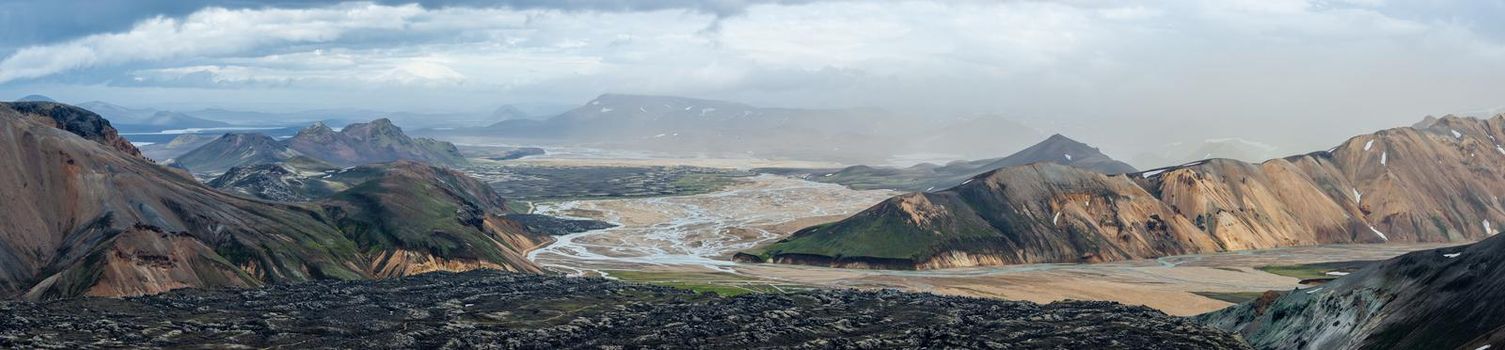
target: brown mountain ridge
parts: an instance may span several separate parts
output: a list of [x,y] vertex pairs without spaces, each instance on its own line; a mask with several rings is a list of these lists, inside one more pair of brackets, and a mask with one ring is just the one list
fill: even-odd
[[1505,149],[1499,140],[1505,139],[1505,114],[1488,119],[1444,117],[1424,128],[1395,128],[1352,138],[1332,149],[1252,164],[1229,159],[1215,159],[1127,174],[1107,175],[1053,164],[1039,163],[990,171],[944,191],[900,195],[842,221],[804,229],[768,247],[738,256],[741,260],[838,266],[922,269],[986,265],[1062,262],[1098,262],[1208,252],[1333,243],[1433,242],[1466,242],[1493,235],[1505,214]]

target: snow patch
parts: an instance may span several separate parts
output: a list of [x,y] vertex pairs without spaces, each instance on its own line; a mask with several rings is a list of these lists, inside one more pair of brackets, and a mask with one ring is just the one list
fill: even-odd
[[1305,293],[1307,294],[1313,294],[1322,290],[1324,288],[1322,287],[1316,287],[1318,288],[1313,288],[1310,290]]
[[1150,178],[1159,174],[1165,171],[1165,169],[1158,169],[1156,170],[1152,170],[1142,173],[1142,177],[1146,178]]
[[1364,148],[1365,151],[1369,151],[1371,148],[1374,142],[1374,140],[1368,140],[1365,145]]
[[1388,241],[1388,237],[1384,234],[1371,225],[1367,226],[1371,229],[1371,231],[1381,238],[1386,241]]
[[1461,252],[1457,252],[1459,253],[1455,253],[1443,254],[1444,257],[1449,258],[1455,258],[1461,255]]
[[1066,160],[1070,161],[1071,159],[1072,161],[1072,156],[1069,154],[1063,154]]
[[1351,274],[1347,272],[1332,271],[1330,272],[1326,272],[1326,275],[1335,276],[1345,276]]
[[608,108],[604,107],[600,109],[601,114],[602,113],[607,113],[613,111],[613,109],[612,108]]
[[1362,198],[1362,193],[1360,192],[1355,188],[1353,188],[1354,200],[1357,203],[1361,202]]
[[1383,152],[1382,155],[1381,161],[1380,161],[1382,165],[1386,165],[1387,164],[1388,152]]
[[1061,212],[1057,211],[1054,216],[1052,220],[1052,224],[1054,225],[1057,224],[1061,214]]
[[961,183],[961,185],[964,185],[969,183],[973,181],[973,179],[969,179]]
[[1486,219],[1482,221],[1482,223],[1483,227],[1486,234],[1487,235],[1492,235],[1495,233],[1494,232],[1491,227],[1491,222]]
[[1461,138],[1462,134],[1459,131],[1455,130],[1451,130],[1451,132],[1454,136],[1456,138]]

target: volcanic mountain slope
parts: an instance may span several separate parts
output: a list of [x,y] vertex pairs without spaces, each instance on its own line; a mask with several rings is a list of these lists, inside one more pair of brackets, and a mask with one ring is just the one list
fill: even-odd
[[453,144],[426,138],[410,138],[384,117],[368,123],[354,123],[337,132],[319,122],[306,128],[290,139],[278,141],[262,134],[228,134],[176,158],[176,163],[198,173],[217,173],[236,166],[281,162],[301,156],[338,166],[350,166],[406,160],[424,161],[432,164],[449,166],[465,164],[466,160]]
[[1198,322],[1241,334],[1251,345],[1263,349],[1481,349],[1505,345],[1505,315],[1498,312],[1505,309],[1505,237],[1493,237],[1470,245],[1414,252],[1381,262],[1318,287],[1284,292],[1271,291],[1256,300],[1196,317]]
[[172,163],[189,169],[194,172],[219,172],[239,165],[275,163],[303,155],[298,152],[287,148],[285,144],[265,135],[256,133],[228,133],[174,159]]
[[1061,135],[1056,134],[1034,145],[1003,158],[953,162],[942,166],[931,164],[922,164],[902,169],[866,166],[854,166],[834,171],[815,169],[759,169],[763,172],[783,174],[805,174],[809,180],[845,185],[857,189],[892,189],[906,191],[927,191],[952,187],[974,176],[999,168],[1042,162],[1061,164],[1107,174],[1129,173],[1137,170],[1127,164],[1114,160],[1093,147]]
[[641,348],[666,349],[898,349],[931,348],[984,349],[1248,349],[1234,336],[1141,306],[1127,306],[1109,302],[1073,301],[1046,304],[886,291],[827,290],[782,294],[756,293],[733,297],[595,278],[575,278],[482,271],[438,273],[381,281],[311,282],[240,291],[184,290],[150,297],[121,299],[89,298],[50,303],[0,302],[0,312],[18,316],[0,318],[0,347],[11,348],[198,348],[489,348],[562,349]]
[[[224,194],[143,158],[99,116],[76,107],[49,103],[11,103],[0,105],[0,159],[10,160],[0,171],[0,234],[0,296],[44,299],[82,295],[115,296],[149,294],[181,287],[235,287],[315,279],[359,279],[430,271],[487,267],[536,272],[538,268],[520,257],[542,240],[495,214],[500,210],[494,198],[469,193],[477,188],[454,186],[443,176],[424,177],[425,172],[386,181],[406,183],[410,190],[388,191],[380,185],[319,205],[269,203]],[[417,203],[447,208],[449,222],[442,222],[438,212],[412,212],[399,206]],[[373,211],[384,218],[365,221]],[[431,237],[413,237],[420,229]]]
[[1505,149],[1497,140],[1505,137],[1504,115],[1486,120],[1448,116],[1427,129],[1397,128],[1355,137],[1330,150],[1252,164],[1221,158],[1124,175],[1108,175],[1046,163],[997,170],[971,179],[949,190],[899,196],[839,222],[808,228],[759,251],[744,254],[741,259],[826,265],[925,268],[1048,262],[1090,262],[1156,257],[1165,255],[1331,243],[1434,242],[1466,242],[1497,233],[1493,225],[1505,219]]

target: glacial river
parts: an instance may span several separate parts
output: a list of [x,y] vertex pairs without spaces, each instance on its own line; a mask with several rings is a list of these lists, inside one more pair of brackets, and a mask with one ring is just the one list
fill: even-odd
[[547,268],[574,274],[596,273],[610,269],[627,269],[649,265],[683,265],[730,272],[732,254],[781,237],[804,226],[839,219],[871,206],[893,195],[892,191],[855,191],[839,185],[819,183],[772,175],[760,175],[717,192],[688,196],[572,201],[538,204],[534,210],[540,214],[601,220],[620,225],[615,228],[560,236],[557,242],[529,253],[529,258]]

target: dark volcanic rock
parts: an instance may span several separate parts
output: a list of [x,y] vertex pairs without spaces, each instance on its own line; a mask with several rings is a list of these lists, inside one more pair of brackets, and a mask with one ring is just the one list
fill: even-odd
[[560,235],[612,228],[618,226],[607,222],[595,220],[562,218],[538,214],[508,214],[508,218],[521,224],[531,232],[552,235]]
[[379,281],[343,282],[323,281],[241,290],[182,290],[150,297],[119,299],[88,298],[38,304],[22,302],[0,303],[0,310],[11,316],[0,319],[0,348],[95,347],[170,348],[186,347],[395,348],[505,348],[509,349],[606,348],[790,348],[819,349],[960,348],[1029,349],[1041,348],[1098,349],[1246,349],[1236,338],[1151,309],[1106,302],[1063,302],[1043,304],[884,291],[823,291],[792,294],[751,294],[730,298],[659,287],[629,284],[594,278],[571,278],[484,271],[437,273]]

